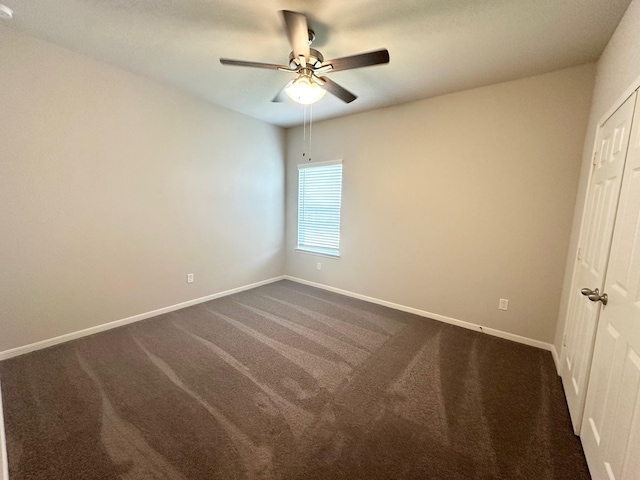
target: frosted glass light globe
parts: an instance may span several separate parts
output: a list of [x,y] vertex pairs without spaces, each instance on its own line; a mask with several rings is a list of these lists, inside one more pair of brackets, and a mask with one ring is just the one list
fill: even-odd
[[310,77],[306,75],[300,75],[290,86],[285,89],[288,96],[295,101],[302,104],[311,104],[316,102],[322,98],[326,92],[322,87],[313,81],[312,81]]

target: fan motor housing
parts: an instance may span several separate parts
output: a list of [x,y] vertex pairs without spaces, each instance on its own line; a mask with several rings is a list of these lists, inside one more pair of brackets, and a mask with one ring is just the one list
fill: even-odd
[[[309,60],[308,58],[307,63],[314,67],[318,67],[323,63],[324,59],[323,55],[318,51],[310,47]],[[297,58],[292,50],[289,56],[289,63],[290,67],[296,69],[299,65],[295,61]]]

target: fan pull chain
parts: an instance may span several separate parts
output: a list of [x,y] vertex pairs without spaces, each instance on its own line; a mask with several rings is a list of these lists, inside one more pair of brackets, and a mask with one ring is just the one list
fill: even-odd
[[306,157],[306,115],[307,107],[305,104],[303,107],[303,139],[302,154],[303,158]]
[[313,104],[310,105],[309,124],[309,139],[308,148],[309,156],[308,160],[311,161],[311,157],[312,139],[312,133],[313,113]]
[[[309,114],[307,118],[307,107],[306,103],[303,107],[303,140],[302,157],[308,159],[306,160],[311,161],[311,149],[312,133],[313,111],[313,104],[309,105]],[[309,132],[308,143],[307,141],[307,123],[309,127]]]

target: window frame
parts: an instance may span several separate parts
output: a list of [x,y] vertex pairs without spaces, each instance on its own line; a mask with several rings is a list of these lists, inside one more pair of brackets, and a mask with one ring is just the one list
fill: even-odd
[[[319,162],[311,162],[297,165],[298,174],[297,207],[297,217],[296,246],[295,251],[302,253],[333,258],[340,258],[340,245],[342,229],[342,209],[343,165],[342,159]],[[329,247],[317,247],[301,244],[300,243],[301,217],[301,176],[301,171],[303,170],[321,167],[333,166],[340,165],[340,207],[338,211],[338,235],[337,248]]]

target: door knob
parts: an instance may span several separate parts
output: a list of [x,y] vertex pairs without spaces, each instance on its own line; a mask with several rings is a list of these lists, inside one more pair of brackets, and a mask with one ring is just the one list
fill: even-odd
[[584,294],[590,301],[595,302],[601,301],[603,305],[607,305],[608,301],[608,294],[604,293],[600,295],[599,289],[592,290],[588,288],[584,288],[580,290],[583,296]]

